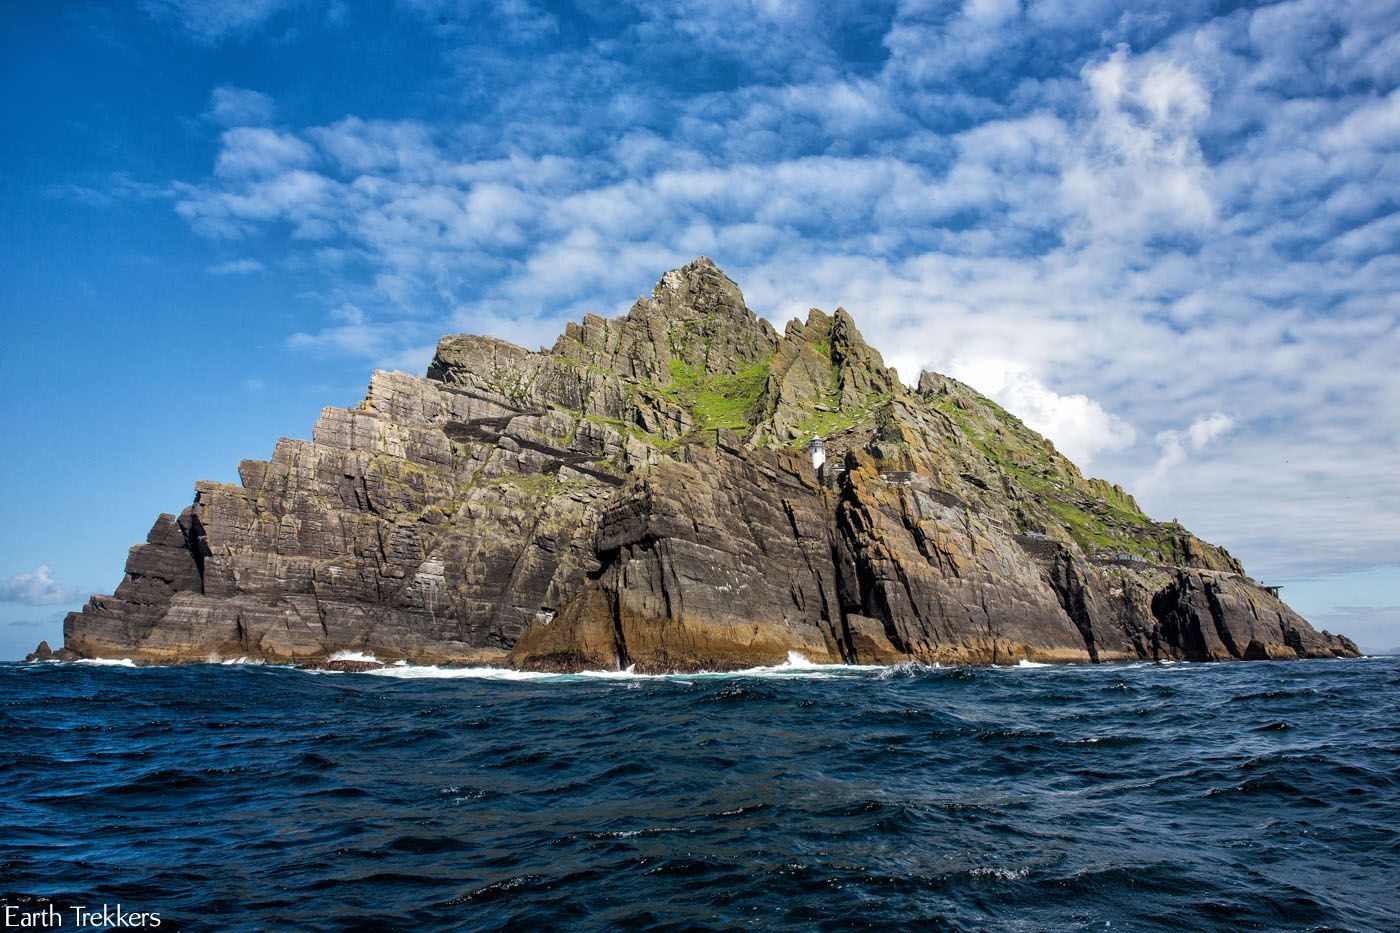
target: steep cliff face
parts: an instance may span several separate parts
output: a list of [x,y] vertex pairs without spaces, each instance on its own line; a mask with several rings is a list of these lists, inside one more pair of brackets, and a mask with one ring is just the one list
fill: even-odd
[[[429,663],[497,663],[539,669],[636,667],[640,671],[724,669],[778,662],[795,650],[815,661],[985,663],[1163,658],[1198,660],[1352,656],[1354,643],[1315,629],[1246,576],[1237,560],[1177,525],[1152,522],[1121,488],[1087,477],[1014,417],[958,381],[924,372],[911,392],[862,338],[848,312],[813,312],[778,332],[748,309],[737,285],[704,258],[668,274],[622,318],[572,322],[550,351],[531,352],[492,337],[444,337],[425,379],[378,371],[358,408],[324,410],[309,441],[283,439],[269,461],[244,461],[239,484],[197,483],[194,503],[177,517],[165,514],[128,557],[124,582],[66,619],[64,655],[170,662],[238,657],[314,662],[345,650]],[[804,450],[812,436],[824,437],[829,459],[816,471]]]

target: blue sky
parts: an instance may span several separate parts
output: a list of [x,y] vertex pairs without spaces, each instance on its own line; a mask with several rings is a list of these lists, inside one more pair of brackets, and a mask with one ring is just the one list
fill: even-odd
[[355,404],[375,367],[421,372],[440,333],[473,330],[538,346],[586,311],[619,314],[667,268],[709,254],[743,285],[752,307],[779,323],[812,307],[846,306],[909,382],[926,366],[961,377],[1019,414],[1092,473],[1126,484],[1153,516],[1176,519],[1231,550],[1312,618],[1380,649],[1400,642],[1400,141],[1400,2],[1299,0],[1273,4],[980,0],[957,3],[648,2],[535,3],[152,0],[122,4],[12,4],[0,29],[0,97],[9,130],[0,151],[0,312],[10,444],[0,463],[0,658],[57,638],[63,612],[118,583],[125,554],[161,511],[179,512],[197,479],[235,480],[238,460],[268,456],[278,435],[306,437],[321,406]]

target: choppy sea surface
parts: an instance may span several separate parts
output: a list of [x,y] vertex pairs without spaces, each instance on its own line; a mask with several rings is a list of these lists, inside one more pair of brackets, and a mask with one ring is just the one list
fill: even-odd
[[1400,658],[1263,663],[928,669],[815,667],[794,658],[788,665],[719,676],[541,675],[403,667],[352,675],[237,664],[144,669],[92,664],[0,665],[0,901],[159,911],[163,929],[419,929],[940,927],[950,929],[1400,929]]

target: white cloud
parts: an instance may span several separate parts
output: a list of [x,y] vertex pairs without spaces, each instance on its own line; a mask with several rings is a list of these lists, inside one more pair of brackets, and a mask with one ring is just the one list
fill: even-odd
[[1011,52],[1023,39],[1012,24],[1019,11],[1019,4],[1013,0],[967,0],[958,13],[950,18],[942,18],[937,6],[924,11],[911,4],[905,10],[906,16],[895,23],[884,39],[891,52],[891,64],[896,73],[916,84],[935,82],[985,67],[999,57],[1012,57]]
[[365,359],[377,368],[396,369],[421,372],[426,369],[438,336],[435,325],[409,321],[379,322],[371,320],[360,307],[347,304],[337,308],[330,313],[331,324],[315,332],[296,332],[287,339],[289,348]]
[[208,268],[211,274],[220,276],[239,275],[245,275],[261,271],[265,268],[262,263],[256,260],[248,259],[236,259],[218,263]]
[[985,25],[1001,23],[1017,15],[1020,10],[1019,0],[965,0],[962,9],[962,16],[970,21]]
[[1099,403],[1082,394],[1060,395],[1021,365],[1002,359],[970,359],[955,357],[948,366],[950,375],[976,388],[1022,419],[1031,428],[1053,440],[1059,450],[1081,467],[1088,465],[1099,452],[1125,449],[1136,440],[1137,430],[1123,419],[1106,411]]
[[7,581],[0,585],[0,602],[11,602],[32,605],[51,605],[72,602],[79,598],[79,591],[75,588],[55,581],[51,575],[51,568],[47,565],[39,565],[34,571],[16,573]]
[[173,200],[177,193],[166,186],[136,179],[125,172],[117,172],[112,174],[96,187],[74,184],[51,189],[47,192],[55,196],[69,197],[94,208],[108,208],[122,202]]
[[216,174],[229,178],[262,177],[272,176],[310,165],[315,160],[315,151],[309,144],[293,135],[266,128],[241,126],[228,129],[222,134],[220,151],[215,167]]
[[211,95],[207,116],[215,122],[226,127],[266,125],[274,120],[277,112],[276,105],[270,97],[258,91],[231,86],[221,86],[214,89]]
[[1158,433],[1155,438],[1161,452],[1159,458],[1150,471],[1139,480],[1138,487],[1145,495],[1156,493],[1162,485],[1170,482],[1174,472],[1184,464],[1190,455],[1201,453],[1215,440],[1235,427],[1235,421],[1224,413],[1217,412],[1194,420],[1185,430],[1167,430]]
[[210,43],[249,32],[291,5],[290,0],[142,0],[141,7],[149,16],[176,23],[188,31],[197,40]]
[[392,171],[397,178],[431,180],[436,170],[443,167],[429,129],[422,124],[410,121],[366,121],[352,116],[325,127],[310,129],[307,134],[320,145],[343,171],[352,175],[374,172]]
[[1234,420],[1225,414],[1217,412],[1209,416],[1193,421],[1186,431],[1186,441],[1189,448],[1194,451],[1201,451],[1210,443],[1230,430],[1235,426]]
[[[846,69],[833,36],[847,7],[735,3],[646,6],[604,44],[499,64],[479,48],[458,58],[465,88],[489,87],[493,104],[471,122],[345,118],[324,126],[229,129],[209,177],[177,187],[178,210],[200,233],[231,238],[290,232],[289,261],[324,270],[323,306],[361,309],[300,330],[292,347],[398,364],[419,361],[440,332],[474,329],[537,346],[585,310],[619,313],[665,269],[706,252],[742,283],[754,308],[778,320],[843,303],[907,379],[926,366],[965,378],[1108,478],[1143,477],[1142,502],[1274,571],[1400,561],[1400,385],[1392,363],[1400,354],[1400,223],[1394,3],[1295,1],[1215,17],[1199,3],[1142,2],[1127,16],[1116,3],[904,3],[882,33],[889,60]],[[660,65],[706,61],[726,80],[704,93],[681,91]],[[489,85],[491,66],[509,77]]]
[[1210,111],[1208,93],[1192,70],[1170,61],[1145,62],[1133,59],[1120,47],[1107,61],[1085,67],[1082,75],[1091,92],[1095,113],[1088,147],[1063,175],[1062,192],[1069,206],[1082,212],[1089,222],[1088,236],[1141,238],[1179,232],[1202,233],[1216,218],[1209,177],[1196,133]]

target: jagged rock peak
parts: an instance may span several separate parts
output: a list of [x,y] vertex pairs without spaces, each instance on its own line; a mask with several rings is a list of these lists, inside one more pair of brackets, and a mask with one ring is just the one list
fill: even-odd
[[[1245,572],[1235,558],[1176,524],[1153,522],[1122,488],[1084,477],[1050,442],[992,401],[956,380],[925,372],[912,393],[862,338],[847,311],[815,311],[778,334],[747,307],[739,287],[704,256],[668,274],[623,317],[572,322],[550,351],[533,352],[486,335],[443,338],[426,379],[380,371],[359,407],[324,409],[309,441],[282,439],[270,460],[240,463],[240,485],[198,482],[192,506],[157,520],[144,544],[130,549],[125,580],[65,620],[65,644],[51,658],[126,657],[158,663],[228,657],[322,663],[346,650],[425,663],[503,663],[537,669],[715,670],[777,663],[796,650],[814,661],[980,663],[1166,658],[1194,660],[1354,656],[1355,644],[1312,627]],[[818,471],[803,449],[815,435],[824,438],[828,464]]]
[[[596,314],[585,314],[582,322],[570,322],[549,352],[553,358],[634,380],[665,386],[671,383],[679,367],[704,373],[734,375],[771,357],[779,340],[771,325],[748,308],[740,288],[707,257],[700,258],[664,274],[648,296],[640,297],[625,316],[609,319]],[[428,378],[440,379],[453,370],[462,371],[461,356],[483,357],[486,338],[456,334],[442,339]],[[495,357],[499,351],[493,346],[490,356]]]
[[753,322],[758,317],[747,307],[741,288],[708,257],[701,256],[686,265],[666,272],[653,289],[649,299],[640,299],[631,313],[637,313],[640,306],[659,312],[672,319],[686,320],[701,315],[718,314],[737,322]]
[[857,362],[865,362],[883,368],[883,360],[879,352],[867,344],[857,327],[854,320],[844,307],[838,307],[834,313],[831,337],[831,353],[833,361],[840,365],[848,361]]
[[748,308],[739,286],[706,257],[701,257],[682,267],[666,272],[648,297],[639,299],[623,320],[622,329],[645,333],[659,358],[673,360],[658,376],[662,384],[677,374],[677,365],[708,373],[735,374],[754,364],[767,361],[776,349],[779,338],[771,325]]

